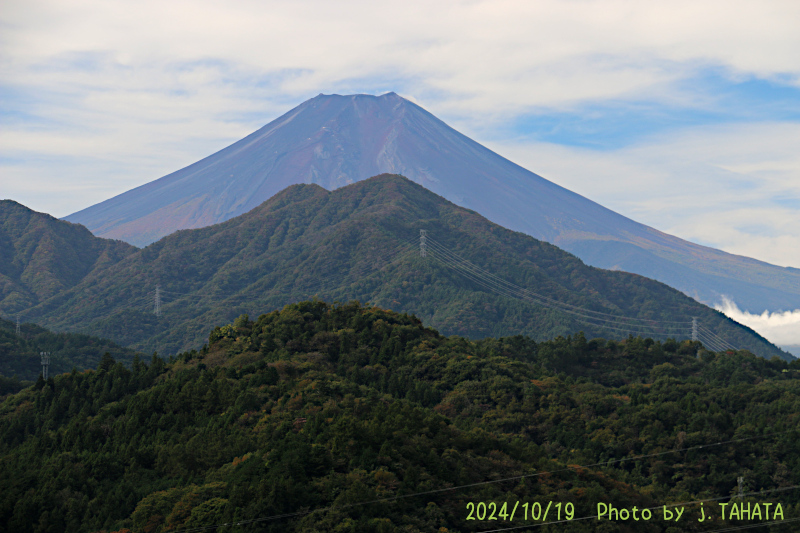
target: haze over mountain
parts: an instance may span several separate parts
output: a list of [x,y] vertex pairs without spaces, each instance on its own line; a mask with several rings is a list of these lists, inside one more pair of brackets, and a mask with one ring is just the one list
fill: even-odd
[[366,95],[320,95],[307,101],[238,142],[190,166],[64,218],[85,225],[98,236],[121,239],[141,247],[180,229],[204,227],[247,212],[291,184],[312,182],[330,190],[382,173],[399,173],[457,204],[474,210],[503,226],[548,241],[579,256],[590,265],[633,272],[662,281],[710,305],[720,301],[722,294],[732,298],[744,310],[756,311],[800,308],[800,269],[779,267],[688,242],[635,222],[538,176],[464,136],[418,106],[392,92],[378,97]]
[[[172,353],[201,346],[207,338],[209,325],[230,321],[244,313],[254,316],[312,296],[332,301],[358,300],[413,314],[448,335],[459,334],[474,338],[524,334],[540,341],[585,330],[587,337],[624,338],[631,333],[662,339],[690,337],[692,317],[699,317],[704,342],[721,350],[724,346],[712,336],[717,334],[733,346],[767,357],[789,357],[751,330],[663,284],[637,275],[593,268],[553,245],[498,226],[472,211],[457,206],[400,175],[381,175],[330,192],[314,184],[292,185],[249,212],[214,226],[176,232],[83,279],[79,284],[25,311],[25,318],[57,330],[91,332],[140,350]],[[429,257],[420,257],[418,242],[421,228],[428,232]],[[158,286],[161,317],[154,315],[154,294]],[[527,299],[529,294],[507,283],[539,294]],[[475,266],[464,266],[462,257]]]

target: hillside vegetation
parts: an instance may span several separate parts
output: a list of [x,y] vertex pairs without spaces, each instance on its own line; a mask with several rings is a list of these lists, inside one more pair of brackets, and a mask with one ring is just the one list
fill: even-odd
[[[586,339],[582,334],[541,342],[522,336],[474,341],[424,328],[418,318],[356,303],[334,305],[308,300],[251,320],[245,315],[212,331],[204,348],[185,352],[167,362],[154,356],[147,362],[135,359],[130,369],[106,355],[95,370],[61,375],[6,398],[0,408],[0,528],[10,531],[173,531],[242,521],[226,531],[275,531],[437,532],[476,531],[524,525],[521,520],[468,520],[468,502],[549,502],[574,505],[574,519],[595,515],[597,502],[640,508],[707,499],[704,511],[717,514],[713,522],[699,523],[699,506],[688,503],[684,522],[599,522],[594,518],[543,527],[539,531],[706,531],[750,522],[720,520],[718,503],[737,491],[737,476],[745,478],[746,501],[780,503],[785,520],[800,516],[800,457],[800,361],[764,360],[746,352],[711,353],[692,343],[630,337],[622,342]],[[791,531],[794,521],[762,531]]]
[[[524,334],[539,341],[584,330],[589,337],[619,338],[638,333],[661,340],[690,337],[692,317],[697,317],[701,326],[736,348],[745,348],[761,356],[792,358],[754,332],[665,285],[636,275],[587,267],[576,257],[542,241],[499,227],[472,211],[462,209],[399,175],[382,175],[329,192],[316,185],[293,185],[251,211],[221,224],[200,229],[180,231],[87,275],[80,283],[25,311],[26,318],[56,330],[89,332],[146,352],[175,353],[196,347],[204,342],[209,325],[228,322],[245,313],[252,315],[315,296],[330,301],[360,301],[414,314],[446,335],[456,334],[475,338]],[[470,274],[462,259],[497,277],[549,299],[530,303]],[[428,257],[420,257],[418,245],[421,229],[427,230],[430,244]],[[161,317],[154,315],[156,289],[159,293]],[[588,320],[587,313],[603,318]]]
[[0,200],[0,311],[5,315],[14,315],[77,284],[91,273],[104,268],[135,252],[137,248],[121,241],[97,238],[84,226],[58,220],[47,214],[35,212],[11,200]]
[[130,366],[135,355],[133,350],[123,348],[108,340],[82,334],[68,333],[55,333],[33,324],[20,324],[20,335],[16,335],[16,324],[0,318],[0,395],[17,390],[27,381],[34,382],[42,371],[40,352],[50,352],[49,374],[54,375],[71,371],[73,367],[81,371],[90,368],[96,368],[104,353],[109,353],[117,360]]
[[382,95],[317,95],[239,141],[182,169],[68,216],[67,220],[83,224],[100,236],[118,238],[143,247],[180,229],[204,227],[246,213],[292,184],[313,182],[329,191],[386,172],[399,172],[446,199],[476,211],[497,224],[559,246],[593,266],[633,272],[667,284],[712,306],[726,296],[735,300],[741,309],[753,312],[800,308],[800,269],[773,265],[689,242],[634,221],[535,174],[468,138],[414,103],[392,92]]

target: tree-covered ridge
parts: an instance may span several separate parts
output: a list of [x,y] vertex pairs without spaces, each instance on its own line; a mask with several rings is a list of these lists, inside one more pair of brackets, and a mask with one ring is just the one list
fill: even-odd
[[14,315],[74,286],[93,272],[104,269],[136,251],[136,247],[121,241],[96,237],[83,226],[59,220],[47,214],[36,212],[11,200],[0,200],[0,312],[6,315]]
[[78,284],[90,274],[114,264],[136,251],[136,247],[122,241],[97,238],[87,229],[79,224],[59,220],[45,213],[39,213],[11,200],[0,200],[0,312],[7,315],[15,315]]
[[[311,300],[250,320],[246,315],[213,330],[205,347],[183,353],[167,363],[155,356],[146,364],[137,358],[129,369],[106,356],[95,371],[61,375],[9,397],[0,406],[0,523],[9,530],[86,531],[129,529],[155,532],[258,519],[257,524],[229,528],[236,531],[480,531],[515,523],[467,521],[467,501],[572,502],[578,517],[593,515],[597,502],[643,507],[731,495],[742,475],[750,492],[800,485],[800,445],[796,435],[800,414],[800,361],[764,360],[746,352],[715,354],[693,343],[630,338],[620,342],[586,339],[581,335],[540,342],[521,336],[473,341],[424,328],[418,318],[358,304],[331,305]],[[603,524],[588,520],[569,524],[569,531],[666,531],[664,522]],[[781,502],[786,517],[800,516],[800,492],[788,490],[749,500]],[[554,473],[442,492],[429,491],[543,472]],[[713,530],[690,522],[679,531]],[[287,513],[284,519],[262,520]]]
[[[26,311],[31,319],[56,330],[91,332],[146,352],[175,353],[201,345],[211,324],[228,323],[241,314],[254,314],[315,296],[330,301],[356,300],[414,314],[444,333],[478,338],[525,334],[539,341],[584,330],[590,338],[627,336],[625,316],[656,324],[649,335],[666,341],[671,327],[681,327],[688,337],[692,318],[733,344],[763,356],[790,357],[756,333],[663,284],[636,275],[593,268],[555,246],[503,228],[466,209],[460,208],[401,176],[382,175],[329,192],[316,185],[293,185],[252,211],[221,224],[200,229],[179,231],[87,277],[79,284]],[[433,241],[502,279],[583,311],[576,315],[498,293],[442,263],[434,250],[424,258],[414,249],[423,228]],[[580,316],[586,309],[605,314],[611,321],[586,324]],[[155,289],[159,288],[161,317],[154,315]]]
[[49,374],[54,375],[68,372],[75,368],[81,371],[90,368],[96,368],[105,352],[109,353],[116,359],[128,365],[132,362],[135,354],[133,350],[121,347],[111,341],[83,334],[69,333],[55,333],[34,324],[20,323],[20,334],[16,335],[16,323],[0,318],[0,395],[19,390],[25,382],[34,382],[42,371],[40,352],[46,352],[50,354]]

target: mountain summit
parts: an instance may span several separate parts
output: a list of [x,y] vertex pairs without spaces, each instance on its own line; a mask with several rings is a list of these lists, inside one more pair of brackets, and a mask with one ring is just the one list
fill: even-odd
[[197,228],[219,223],[249,211],[291,184],[314,183],[331,190],[384,172],[403,175],[455,203],[474,210],[501,225],[563,247],[593,266],[629,271],[662,281],[706,303],[716,303],[722,295],[732,296],[742,308],[754,311],[800,308],[800,269],[784,268],[690,243],[642,225],[526,170],[458,132],[417,105],[393,93],[381,95],[317,95],[243,139],[197,163],[66,217],[68,221],[84,224],[98,236],[121,239],[141,247],[180,229]]
[[[383,174],[329,192],[316,184],[293,184],[249,212],[214,226],[176,232],[83,280],[80,284],[25,312],[25,316],[55,330],[88,331],[146,352],[174,353],[201,345],[208,337],[208,324],[231,321],[244,314],[252,316],[312,297],[334,302],[361,301],[413,314],[442,333],[479,337],[527,334],[538,341],[583,331],[587,337],[619,338],[632,334],[660,339],[689,337],[696,316],[701,341],[720,350],[726,344],[767,357],[789,357],[750,330],[666,285],[632,274],[588,267],[575,256],[545,242],[494,224],[475,212],[461,208],[402,176]],[[421,255],[421,228],[426,230],[427,253]],[[153,311],[157,287],[160,300],[158,317]]]

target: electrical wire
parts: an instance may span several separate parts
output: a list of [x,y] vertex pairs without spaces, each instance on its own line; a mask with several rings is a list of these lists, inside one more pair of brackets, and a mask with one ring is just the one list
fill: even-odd
[[[556,300],[524,288],[501,278],[481,268],[448,249],[430,236],[426,236],[427,250],[434,259],[445,266],[455,270],[468,279],[488,290],[502,296],[523,300],[533,304],[571,315],[579,323],[596,328],[637,335],[685,336],[693,329],[684,321],[667,321],[629,317],[598,311]],[[418,244],[402,237],[392,236],[400,245],[383,253],[373,253],[374,257],[382,263],[378,267],[374,264],[362,264],[354,270],[323,277],[317,276],[309,283],[299,282],[296,277],[293,287],[274,287],[263,294],[267,295],[284,292],[290,295],[299,293],[309,296],[317,296],[327,286],[332,286],[335,291],[342,282],[348,279],[355,280],[372,272],[377,272],[404,258],[417,248]],[[202,297],[159,288],[159,301],[162,312],[167,311],[170,305],[188,300],[201,301]],[[700,324],[697,333],[703,343],[716,351],[735,348],[717,335]],[[155,293],[150,293],[130,301],[127,306],[131,308],[144,309],[155,305]],[[236,292],[252,292],[252,286]],[[238,294],[232,294],[230,298],[236,298]]]
[[[426,243],[434,258],[445,265],[456,270],[469,279],[498,294],[528,301],[535,304],[579,317],[575,321],[594,327],[634,334],[683,335],[693,330],[687,325],[682,327],[669,324],[688,324],[684,321],[662,321],[620,316],[593,310],[571,304],[564,303],[523,288],[500,278],[450,251],[430,237],[426,235]],[[699,325],[698,337],[702,337],[702,342],[717,352],[738,349],[707,328]]]
[[[599,519],[599,515],[588,516],[564,520],[559,520],[501,528],[486,530],[482,530],[476,533],[497,533],[544,526],[549,525],[565,523],[572,523],[579,521],[593,519]],[[800,517],[783,520],[728,527],[722,529],[710,530],[705,533],[713,533],[727,531],[733,531],[742,529],[746,529],[768,525],[782,524],[796,521],[800,521]],[[728,499],[733,499],[732,495],[700,500],[681,502],[677,502],[663,506],[668,508],[709,502],[713,502]],[[795,485],[788,487],[783,487],[748,493],[741,495],[746,496],[761,495],[770,493],[798,489],[800,485]],[[659,505],[647,508],[643,508],[640,510],[653,510],[663,507]]]
[[[640,320],[634,318],[622,317],[599,312],[577,306],[556,301],[549,298],[543,298],[537,294],[505,281],[499,283],[496,276],[490,275],[464,260],[459,263],[447,258],[443,259],[434,255],[434,257],[448,266],[459,269],[461,273],[496,292],[509,296],[521,298],[543,306],[579,316],[587,319],[620,323],[620,320]],[[612,319],[589,315],[585,313],[595,313],[615,317]],[[440,255],[448,255],[440,251]],[[578,312],[573,309],[583,311]],[[631,324],[638,326],[640,324]]]
[[[343,281],[349,279],[355,281],[361,278],[365,279],[390,265],[394,264],[406,257],[411,251],[411,244],[402,241],[401,245],[381,254],[373,254],[373,258],[377,258],[382,263],[376,266],[374,262],[369,264],[363,264],[353,270],[329,276],[317,276],[309,283],[296,282],[292,288],[274,287],[261,294],[266,295],[284,292],[288,295],[300,293],[307,297],[318,295],[320,290],[326,285],[338,285]],[[164,289],[159,289],[160,295],[167,297],[160,300],[160,309],[162,313],[170,311],[169,304],[184,303],[188,297],[196,302],[202,301],[201,297],[189,294],[184,294]],[[138,299],[139,304],[131,306],[140,309],[153,308],[156,297],[152,294]],[[250,286],[240,290],[228,297],[235,298],[242,292],[251,293],[255,290]]]
[[502,286],[503,285],[510,289],[521,292],[527,295],[559,307],[570,308],[586,313],[609,317],[616,320],[629,320],[641,322],[651,322],[659,324],[671,323],[676,324],[685,324],[687,321],[668,321],[648,319],[643,319],[632,317],[622,317],[616,314],[595,311],[584,307],[558,301],[507,281],[475,265],[469,261],[456,254],[427,236],[427,242],[440,253],[448,256],[451,260],[462,264],[472,271],[480,274]]
[[722,346],[732,350],[736,350],[736,348],[732,345],[720,337],[712,331],[700,324],[698,324],[698,329],[703,331],[712,337],[718,340]]
[[[589,315],[573,310],[579,309],[585,312],[592,312],[610,316],[615,316],[606,313],[602,313],[565,303],[574,309],[565,308],[561,303],[548,298],[549,302],[543,302],[536,294],[508,282],[504,282],[506,286],[494,281],[495,276],[490,277],[485,275],[485,271],[475,268],[467,268],[460,264],[433,254],[433,257],[447,266],[459,270],[461,274],[488,289],[502,295],[520,299],[565,313],[573,315],[589,320],[613,324],[623,331],[636,333],[649,332],[661,335],[674,334],[689,331],[688,327],[667,326],[657,327],[659,321],[645,320],[652,323],[648,325],[621,322],[621,320],[641,320],[636,318],[622,317],[611,319],[600,316]],[[604,325],[588,322],[588,324],[597,327],[608,327]],[[664,322],[664,324],[670,324],[678,322]],[[439,251],[441,256],[445,254]]]
[[711,530],[706,533],[718,533],[742,530],[774,525],[782,525],[787,523],[791,523],[795,522],[800,521],[800,517],[796,517],[784,520],[776,520],[767,522],[763,522],[754,524],[750,524],[739,526],[735,526],[719,529]]
[[717,352],[722,351],[722,346],[714,340],[707,336],[705,333],[698,330],[694,333],[696,333],[696,338],[704,345],[708,347]]
[[563,468],[494,480],[490,480],[414,493],[394,496],[338,506],[332,505],[311,510],[301,511],[220,524],[173,530],[177,533],[193,533],[227,526],[246,525],[261,522],[271,521],[307,515],[316,512],[347,509],[360,506],[381,503],[387,503],[415,497],[454,491],[461,489],[519,480],[568,471],[606,466],[622,462],[632,461],[689,451],[761,439],[798,431],[793,429],[714,443],[636,456],[584,465],[569,465]]

